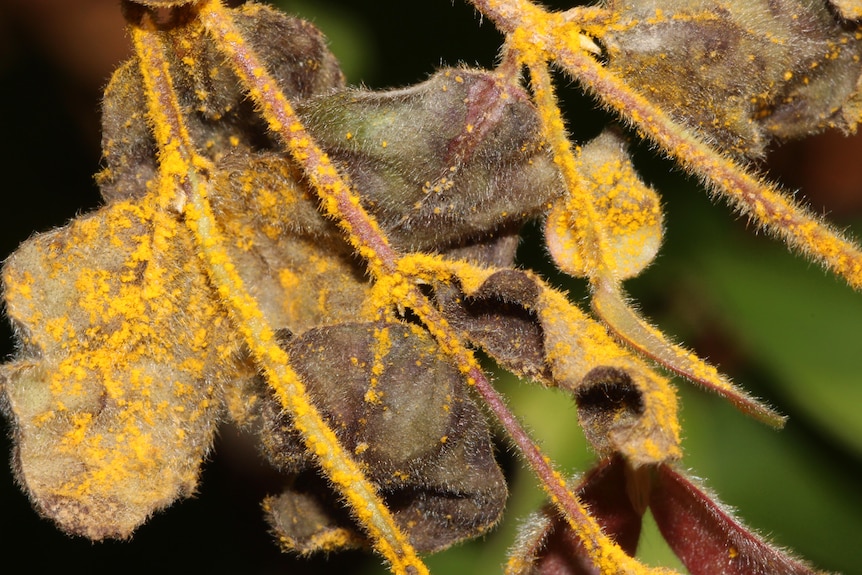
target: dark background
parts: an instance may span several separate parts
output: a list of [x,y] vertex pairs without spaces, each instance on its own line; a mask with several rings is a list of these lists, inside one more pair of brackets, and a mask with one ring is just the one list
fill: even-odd
[[[760,234],[720,202],[712,204],[700,188],[642,147],[637,158],[645,177],[659,187],[665,204],[667,236],[657,264],[627,286],[647,316],[731,374],[736,381],[792,417],[786,429],[778,433],[743,417],[718,399],[681,382],[687,465],[751,524],[826,570],[862,573],[858,544],[862,530],[862,342],[862,296]],[[92,176],[99,169],[99,97],[112,69],[129,50],[117,4],[112,0],[0,0],[0,194],[0,259],[33,233],[55,227],[100,204]],[[49,522],[38,517],[4,465],[0,466],[0,554],[33,572],[80,569],[95,573],[122,572],[300,573],[380,571],[378,558],[353,553],[306,561],[280,553],[268,533],[258,503],[270,488],[265,471],[251,458],[237,454],[233,433],[225,430],[203,472],[198,495],[154,516],[129,542],[92,543],[63,535]],[[492,65],[501,39],[488,21],[481,23],[474,11],[459,0],[282,2],[284,9],[306,15],[326,31],[352,82],[380,88],[419,82],[442,64]],[[802,187],[813,208],[843,226],[862,231],[862,146],[858,140],[827,134],[777,149],[769,158],[771,174],[792,189]],[[558,395],[499,375],[497,382],[549,452],[571,473],[586,470],[592,459],[576,426],[573,406]],[[542,499],[504,449],[500,456],[513,472],[512,501],[502,528],[479,544],[463,546],[430,560],[434,572],[498,573],[519,518]],[[570,129],[579,140],[594,136],[607,116],[592,111],[592,103],[563,80]],[[520,252],[522,263],[539,269],[581,298],[584,286],[557,275],[546,262],[538,233],[533,229]],[[646,561],[677,566],[655,532],[649,531],[640,550]],[[0,334],[0,355],[7,358],[14,348],[5,321]],[[4,436],[0,453],[11,449]]]

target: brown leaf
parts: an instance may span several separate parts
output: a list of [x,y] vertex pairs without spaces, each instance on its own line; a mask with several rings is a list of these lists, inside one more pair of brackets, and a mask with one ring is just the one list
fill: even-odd
[[303,102],[298,109],[308,128],[328,154],[343,167],[368,210],[378,219],[394,246],[406,251],[443,251],[475,242],[503,229],[510,235],[526,220],[543,213],[549,199],[560,194],[563,188],[557,170],[542,143],[536,111],[524,89],[505,83],[491,72],[466,69],[443,69],[423,83],[406,89],[383,92],[349,90]]
[[[175,49],[170,56],[172,82],[182,105],[188,112],[185,117],[187,129],[199,152],[216,161],[227,155],[280,150],[280,145],[269,135],[265,124],[243,92],[235,75],[223,65],[223,56],[195,19],[173,28],[167,34]],[[245,37],[264,61],[287,97],[301,99],[342,87],[344,80],[336,59],[328,50],[323,36],[312,24],[260,4],[248,3],[236,10],[235,18]],[[102,151],[105,168],[98,176],[101,192],[106,201],[123,198],[137,198],[146,193],[145,183],[154,177],[157,169],[156,145],[146,118],[146,101],[136,59],[132,59],[115,72],[105,92],[102,119]]]
[[[419,551],[437,551],[465,538],[477,536],[495,524],[506,500],[506,484],[494,459],[484,417],[467,394],[460,373],[442,356],[433,340],[418,327],[394,323],[345,324],[314,329],[285,341],[284,345],[310,393],[343,444],[364,467],[369,478],[376,483],[396,518]],[[308,477],[267,502],[272,521],[282,540],[304,552],[315,550],[318,540],[332,541],[327,535],[353,533],[344,543],[361,538],[354,524],[327,497],[313,504],[308,502]],[[314,470],[314,462],[288,418],[271,398],[260,405],[261,433],[265,455],[277,468],[292,475]],[[320,492],[320,488],[311,486],[312,492]]]
[[541,325],[533,310],[540,290],[532,278],[522,272],[513,270],[504,270],[492,274],[474,291],[466,295],[456,286],[438,286],[436,297],[447,319],[454,329],[466,334],[469,340],[480,346],[502,366],[520,375],[546,381],[550,380],[550,373],[545,359],[544,336]]
[[[589,558],[581,540],[554,507],[546,506],[541,513],[530,519],[522,528],[518,542],[510,556],[507,575],[599,575],[601,571]],[[604,460],[592,469],[579,483],[576,490],[579,500],[585,504],[604,532],[612,539],[630,556],[634,556],[639,539],[644,509],[636,509],[628,494],[628,474],[625,462],[621,457],[616,456]]]
[[737,156],[760,157],[771,138],[796,138],[833,126],[852,131],[859,116],[854,112],[841,110],[856,93],[862,65],[859,61],[862,50],[855,27],[835,17],[824,2],[743,0],[727,3],[674,0],[660,4],[638,0],[608,0],[607,6],[619,20],[603,38],[611,69],[680,122],[695,128],[720,148]]
[[232,373],[237,342],[224,314],[210,290],[181,221],[153,205],[152,201],[139,204],[118,203],[77,220],[66,228],[40,235],[26,242],[3,266],[3,280],[8,312],[22,344],[14,363],[4,366],[6,407],[15,422],[16,473],[38,508],[67,531],[96,539],[127,536],[153,512],[194,491],[201,461],[211,444],[219,407],[218,388]]
[[335,225],[320,215],[316,208],[316,198],[300,184],[290,163],[277,154],[262,153],[249,157],[231,156],[222,161],[212,181],[219,192],[212,201],[220,225],[231,241],[226,248],[238,272],[257,300],[271,325],[299,334],[317,326],[357,320],[363,317],[370,288],[362,263],[354,257],[352,249]]
[[666,379],[655,373],[615,342],[600,325],[591,320],[559,293],[549,288],[530,273],[516,270],[476,270],[462,267],[457,275],[461,290],[438,286],[435,293],[448,321],[469,340],[479,346],[502,366],[514,372],[572,392],[578,403],[581,423],[594,448],[603,456],[621,452],[634,467],[677,459],[680,455],[675,391]]

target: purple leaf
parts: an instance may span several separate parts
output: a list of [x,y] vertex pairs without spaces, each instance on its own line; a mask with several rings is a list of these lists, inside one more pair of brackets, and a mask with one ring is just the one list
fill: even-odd
[[650,499],[650,508],[661,532],[670,546],[693,575],[803,575],[819,573],[806,564],[794,558],[782,550],[769,544],[748,529],[724,507],[684,476],[667,465],[657,467],[656,477]]

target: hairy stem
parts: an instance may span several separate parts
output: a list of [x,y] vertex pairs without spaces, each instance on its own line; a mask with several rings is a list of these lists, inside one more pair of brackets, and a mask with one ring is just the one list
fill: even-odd
[[712,391],[725,399],[744,413],[776,428],[782,428],[787,418],[751,396],[734,384],[714,367],[680,346],[670,343],[659,330],[651,326],[628,305],[618,285],[611,281],[601,280],[593,282],[592,297],[592,306],[594,311],[618,338],[627,345],[670,371]]
[[627,555],[605,535],[573,493],[566,487],[565,482],[519,424],[481,370],[472,353],[412,281],[398,271],[399,254],[393,249],[375,220],[359,203],[359,199],[344,182],[331,162],[305,129],[293,109],[259,59],[240,36],[226,11],[218,3],[210,2],[203,8],[200,16],[213,35],[221,38],[229,60],[273,131],[280,136],[319,194],[323,211],[338,222],[359,254],[368,260],[370,271],[377,281],[386,283],[390,299],[411,308],[464,375],[469,384],[473,385],[512,438],[554,501],[558,503],[574,529],[581,534],[597,564],[608,566],[607,572],[644,572],[642,566]]
[[[443,348],[452,357],[481,398],[503,427],[507,434],[539,480],[550,499],[560,510],[570,526],[578,535],[591,559],[603,574],[645,574],[654,572],[626,554],[615,542],[602,532],[601,527],[567,485],[565,479],[530,437],[513,413],[508,409],[503,398],[490,383],[475,361],[471,352],[457,338],[449,336],[450,330],[445,319],[432,307],[418,290],[412,290],[417,296],[411,297],[410,306],[437,339],[449,341]],[[662,569],[654,573],[665,573]]]
[[593,309],[606,325],[622,340],[632,348],[652,359],[669,370],[721,395],[742,411],[772,426],[781,427],[785,420],[781,415],[748,395],[719,373],[716,369],[693,354],[671,343],[657,330],[648,325],[626,302],[619,285],[610,270],[612,256],[607,251],[606,235],[599,217],[588,194],[584,192],[576,158],[566,135],[562,116],[556,102],[547,65],[542,61],[528,61],[534,95],[543,123],[543,132],[548,139],[554,152],[554,161],[560,166],[569,194],[568,202],[573,216],[578,218],[579,248],[586,269],[591,270],[590,277]]
[[766,183],[714,149],[692,132],[675,123],[664,113],[585,53],[572,51],[569,47],[560,47],[559,62],[565,69],[595,92],[600,98],[677,160],[689,171],[701,177],[712,188],[725,196],[737,207],[784,240],[788,245],[801,251],[842,277],[855,289],[862,289],[862,252],[856,244],[846,239],[816,216],[779,191],[776,186]]
[[780,237],[789,245],[829,268],[857,289],[862,288],[862,252],[856,244],[846,239],[816,216],[793,201],[772,185],[751,174],[744,168],[714,149],[695,133],[671,120],[669,116],[630,87],[621,79],[606,69],[584,50],[577,24],[566,17],[565,13],[550,13],[526,0],[470,0],[479,11],[494,21],[498,28],[510,37],[518,34],[522,37],[518,45],[527,61],[540,59],[553,60],[575,78],[584,87],[636,128],[642,136],[651,139],[692,173],[697,174],[711,187],[728,198],[730,202]]
[[319,197],[323,211],[341,226],[358,255],[365,259],[373,275],[394,272],[398,256],[375,220],[359,203],[359,198],[352,192],[326,154],[316,143],[300,121],[292,106],[266,68],[264,64],[238,31],[227,9],[216,0],[210,0],[201,9],[200,17],[211,35],[219,39],[219,47],[224,50],[232,68],[246,87],[272,131],[278,135],[293,157],[300,165]]
[[396,574],[418,575],[429,572],[394,521],[386,505],[357,464],[344,449],[311,400],[304,385],[290,365],[287,353],[278,346],[275,334],[254,298],[249,294],[224,248],[225,241],[219,230],[208,199],[210,187],[206,171],[208,162],[197,154],[185,128],[179,104],[170,82],[170,74],[161,39],[153,29],[135,27],[133,35],[148,98],[148,110],[159,148],[160,175],[163,185],[179,186],[185,194],[185,221],[195,240],[210,278],[219,293],[252,354],[284,408],[291,416],[295,427],[327,476],[347,501],[359,521],[367,530],[376,548],[390,563]]

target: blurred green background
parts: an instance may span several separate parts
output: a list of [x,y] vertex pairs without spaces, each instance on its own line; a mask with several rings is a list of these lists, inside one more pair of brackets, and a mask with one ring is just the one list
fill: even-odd
[[[666,240],[656,264],[626,286],[646,315],[667,332],[713,361],[741,385],[791,417],[780,433],[743,417],[719,399],[680,381],[685,454],[684,464],[753,527],[827,571],[862,575],[862,297],[818,268],[790,254],[720,202],[712,202],[698,185],[641,145],[636,158],[645,178],[660,189],[665,207]],[[0,0],[0,161],[4,206],[0,212],[0,258],[33,233],[57,226],[100,203],[92,177],[99,167],[98,98],[110,70],[127,48],[117,5],[111,0]],[[154,517],[130,542],[93,543],[64,536],[34,512],[5,465],[0,466],[0,510],[5,534],[0,540],[0,553],[33,572],[80,569],[93,573],[125,572],[296,573],[348,572],[383,573],[377,558],[356,553],[304,560],[280,553],[267,531],[258,502],[273,486],[259,463],[236,455],[235,436],[225,431],[205,467],[198,495]],[[325,31],[351,82],[379,88],[417,83],[442,64],[493,65],[501,37],[463,1],[423,0],[409,3],[390,0],[282,1],[281,8],[310,18]],[[858,139],[844,141],[829,135],[778,149],[763,167],[790,186],[803,185],[812,207],[859,237],[862,233],[862,148]],[[500,374],[496,383],[550,455],[570,474],[585,471],[594,461],[577,426],[574,404],[557,393]],[[512,497],[501,528],[482,539],[428,559],[435,573],[498,573],[520,520],[542,503],[542,497],[511,452],[501,443],[500,460],[511,477]],[[593,137],[608,118],[566,81],[561,82],[571,129],[577,139]],[[556,274],[547,262],[538,230],[530,229],[520,252],[521,264],[539,269],[583,303],[584,286]],[[679,567],[655,530],[645,532],[639,553],[648,563]],[[13,352],[12,337],[4,322],[0,336],[3,358]],[[11,453],[8,441],[3,439],[0,452]]]

